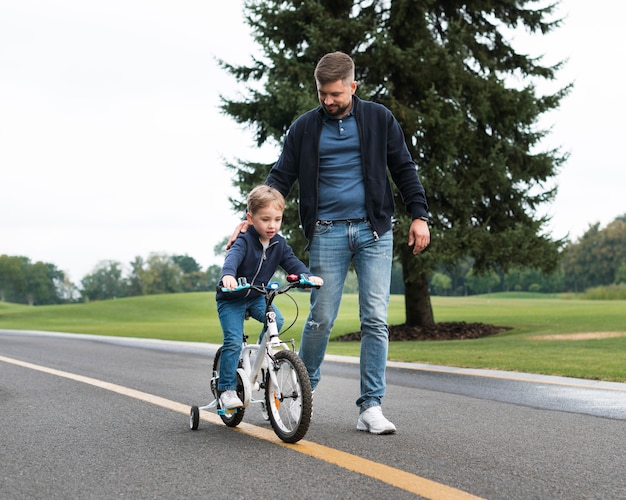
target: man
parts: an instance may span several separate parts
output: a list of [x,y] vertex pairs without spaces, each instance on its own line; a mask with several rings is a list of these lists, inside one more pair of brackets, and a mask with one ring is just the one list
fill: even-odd
[[392,234],[393,194],[387,171],[400,191],[405,205],[413,220],[407,240],[416,255],[430,243],[427,200],[399,124],[388,109],[379,104],[361,100],[354,95],[357,87],[353,60],[343,52],[326,54],[319,62],[314,73],[320,106],[300,116],[290,127],[281,155],[265,181],[286,196],[297,180],[299,184],[299,208],[302,227],[308,242],[310,271],[324,280],[324,286],[311,292],[311,310],[303,330],[300,355],[307,367],[313,390],[319,382],[321,366],[332,327],[337,316],[344,282],[352,263],[358,278],[361,327],[360,382],[361,394],[356,403],[360,409],[356,429],[376,434],[396,433],[396,426],[383,416],[381,405],[386,386],[385,375],[388,346],[387,312],[389,299],[393,248]]

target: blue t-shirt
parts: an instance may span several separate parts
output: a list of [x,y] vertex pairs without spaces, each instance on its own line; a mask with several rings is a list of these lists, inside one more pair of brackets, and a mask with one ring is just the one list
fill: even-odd
[[325,116],[320,141],[319,195],[317,220],[335,220],[363,218],[367,217],[359,136],[356,120],[352,113],[340,119]]

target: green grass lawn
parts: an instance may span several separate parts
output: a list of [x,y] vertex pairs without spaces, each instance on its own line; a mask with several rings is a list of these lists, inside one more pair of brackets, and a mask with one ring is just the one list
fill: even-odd
[[[391,342],[389,350],[389,360],[442,364],[452,366],[497,369],[626,382],[626,301],[580,300],[566,297],[525,294],[495,294],[469,297],[433,297],[432,302],[436,321],[482,322],[512,328],[505,333],[475,340]],[[5,329],[53,331],[216,343],[222,343],[213,292],[138,297],[82,304],[31,307],[0,302],[0,328]],[[299,343],[302,326],[308,312],[308,293],[294,292],[295,303],[283,295],[275,302],[284,314],[287,327],[296,316],[296,303],[299,310],[296,323],[282,338],[294,338]],[[339,313],[332,338],[358,330],[357,295],[345,295]],[[402,296],[392,296],[389,312],[389,324],[404,323],[404,304]],[[359,356],[359,342],[331,342],[327,353]],[[568,334],[614,332],[620,336],[577,339]],[[246,323],[246,331],[254,337],[260,330],[260,324],[252,320]]]

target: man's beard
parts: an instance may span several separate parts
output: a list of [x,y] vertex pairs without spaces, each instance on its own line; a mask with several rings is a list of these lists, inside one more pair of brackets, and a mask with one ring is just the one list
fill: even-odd
[[347,112],[349,108],[351,103],[346,104],[348,105],[337,107],[334,111],[330,111],[327,106],[323,106],[324,109],[327,114],[332,117],[342,116],[343,115]]

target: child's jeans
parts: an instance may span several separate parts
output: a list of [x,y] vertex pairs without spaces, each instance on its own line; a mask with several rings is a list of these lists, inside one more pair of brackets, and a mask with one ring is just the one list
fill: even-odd
[[[256,295],[252,297],[239,298],[228,300],[217,300],[217,308],[223,334],[223,343],[220,361],[220,367],[218,391],[237,390],[237,379],[236,374],[244,330],[244,320],[247,309],[252,317],[264,325],[266,304],[264,295]],[[277,308],[273,306],[276,316],[277,328],[280,332],[284,322],[283,316]]]

